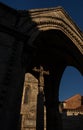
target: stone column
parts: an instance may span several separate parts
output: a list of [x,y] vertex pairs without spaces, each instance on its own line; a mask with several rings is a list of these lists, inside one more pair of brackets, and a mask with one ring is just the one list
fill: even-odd
[[34,71],[39,73],[38,86],[38,90],[37,103],[37,115],[36,120],[37,118],[36,123],[36,130],[44,130],[44,75],[49,75],[49,71],[44,71],[43,66],[40,66],[40,68],[38,70],[35,66],[33,70],[34,70]]
[[61,116],[59,112],[59,86],[60,80],[64,69],[63,65],[62,67],[58,65],[56,65],[54,70],[50,70],[50,76],[44,81],[46,81],[45,84],[45,94],[46,104],[45,102],[46,106],[46,124],[47,130],[60,130],[64,129],[62,127],[62,121]]
[[[11,50],[9,51],[10,53],[10,55],[6,54],[4,55],[8,55],[6,59],[2,57],[3,60],[7,60],[8,61],[6,67],[4,76],[2,84],[3,84],[3,87],[5,91],[3,94],[3,92],[1,93],[3,96],[2,102],[2,106],[0,110],[0,130],[18,130],[18,125],[20,113],[21,98],[22,94],[23,86],[25,71],[25,70],[22,63],[22,58],[23,46],[23,42],[19,41],[16,39],[15,39],[12,45],[11,49],[9,48],[7,48]],[[3,69],[2,72],[4,71]],[[5,46],[4,47],[5,49]]]
[[[58,110],[56,109],[57,107],[58,106],[53,104],[55,103],[51,104],[50,104],[46,106],[46,110],[47,114],[46,113],[47,119],[47,130],[62,130],[62,124],[61,115],[60,115]],[[55,104],[57,104],[56,102]]]
[[37,111],[36,124],[36,130],[44,130],[44,95],[41,91],[39,94],[38,92],[37,99]]

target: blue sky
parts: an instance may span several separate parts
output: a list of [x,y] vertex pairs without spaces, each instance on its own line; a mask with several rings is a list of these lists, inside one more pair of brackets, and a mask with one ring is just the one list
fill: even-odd
[[82,31],[83,29],[83,14],[82,16],[83,8],[83,0],[0,0],[0,2],[2,2],[8,5],[13,8],[18,9],[26,9],[41,8],[54,7],[58,6],[62,6],[68,13],[79,27]]
[[[70,16],[80,29],[81,30],[83,31],[83,13],[82,15],[83,11],[83,0],[0,0],[0,2],[2,2],[7,5],[15,9],[22,10],[26,10],[36,8],[44,8],[53,7],[62,6],[65,10]],[[60,86],[60,100],[65,100],[65,99],[70,97],[74,95],[75,94],[79,93],[79,94],[83,95],[83,77],[78,70],[72,67],[67,67],[63,75]]]
[[76,94],[78,94],[83,95],[83,77],[79,71],[75,68],[70,66],[68,66],[65,70],[62,77],[60,85],[60,92],[59,90],[60,94],[60,100],[63,100],[61,101],[65,100],[65,99],[70,97]]

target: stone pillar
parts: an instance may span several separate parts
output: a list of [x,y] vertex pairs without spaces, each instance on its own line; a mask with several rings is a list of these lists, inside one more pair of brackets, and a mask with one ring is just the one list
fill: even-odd
[[44,130],[44,95],[41,91],[41,93],[38,93],[37,98],[37,111],[36,124],[36,130]]
[[49,71],[44,71],[43,66],[40,66],[40,69],[37,69],[35,66],[33,70],[34,70],[34,71],[39,73],[38,86],[38,90],[37,103],[37,115],[36,126],[36,130],[44,130],[44,75],[49,75]]
[[[47,130],[62,130],[62,124],[61,115],[60,115],[58,110],[57,109],[57,105],[56,104],[58,103],[54,103],[52,104],[46,105],[46,109],[47,115],[46,113],[47,119]],[[55,104],[55,105],[54,106],[54,104]]]
[[46,104],[45,102],[46,106],[46,124],[47,130],[60,130],[64,129],[62,127],[62,121],[61,116],[59,112],[59,86],[60,80],[64,69],[63,65],[62,68],[60,64],[60,66],[58,65],[56,65],[54,70],[50,70],[50,75],[45,81],[45,94]]
[[[3,97],[2,99],[0,97],[0,102],[2,101],[2,106],[0,110],[0,130],[17,130],[18,128],[18,124],[20,113],[20,108],[21,100],[23,85],[24,80],[25,70],[23,67],[22,60],[23,44],[22,42],[18,41],[15,39],[10,48],[7,48],[8,51],[9,49],[9,54],[11,55],[6,54],[6,52],[4,51],[7,58],[3,58],[2,54],[0,57],[4,60],[1,61],[7,61],[6,64],[7,62],[5,69],[5,71],[2,82],[3,89],[5,90],[3,94],[3,92],[0,93],[4,96]],[[3,49],[5,50],[5,44]],[[4,70],[3,68],[2,73]],[[3,62],[2,64],[4,64]]]

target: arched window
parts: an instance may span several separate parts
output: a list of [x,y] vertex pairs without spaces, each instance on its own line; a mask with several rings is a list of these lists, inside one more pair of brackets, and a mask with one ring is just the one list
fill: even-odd
[[25,88],[24,99],[24,104],[28,104],[29,100],[30,87],[31,86],[29,86]]

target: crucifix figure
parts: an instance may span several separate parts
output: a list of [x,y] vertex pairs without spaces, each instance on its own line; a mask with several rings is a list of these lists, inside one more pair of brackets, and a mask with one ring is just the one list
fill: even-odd
[[43,67],[41,65],[39,69],[38,70],[35,66],[33,70],[34,71],[39,73],[38,85],[38,89],[37,102],[37,110],[36,123],[36,130],[44,130],[44,89],[43,91],[44,87],[44,75],[49,75],[49,71],[44,71]]
[[34,70],[34,71],[39,73],[39,77],[38,84],[39,88],[38,86],[39,93],[42,92],[43,92],[44,84],[44,75],[49,75],[49,71],[44,71],[43,67],[41,66],[40,65],[40,69],[37,69],[35,66],[33,70]]

